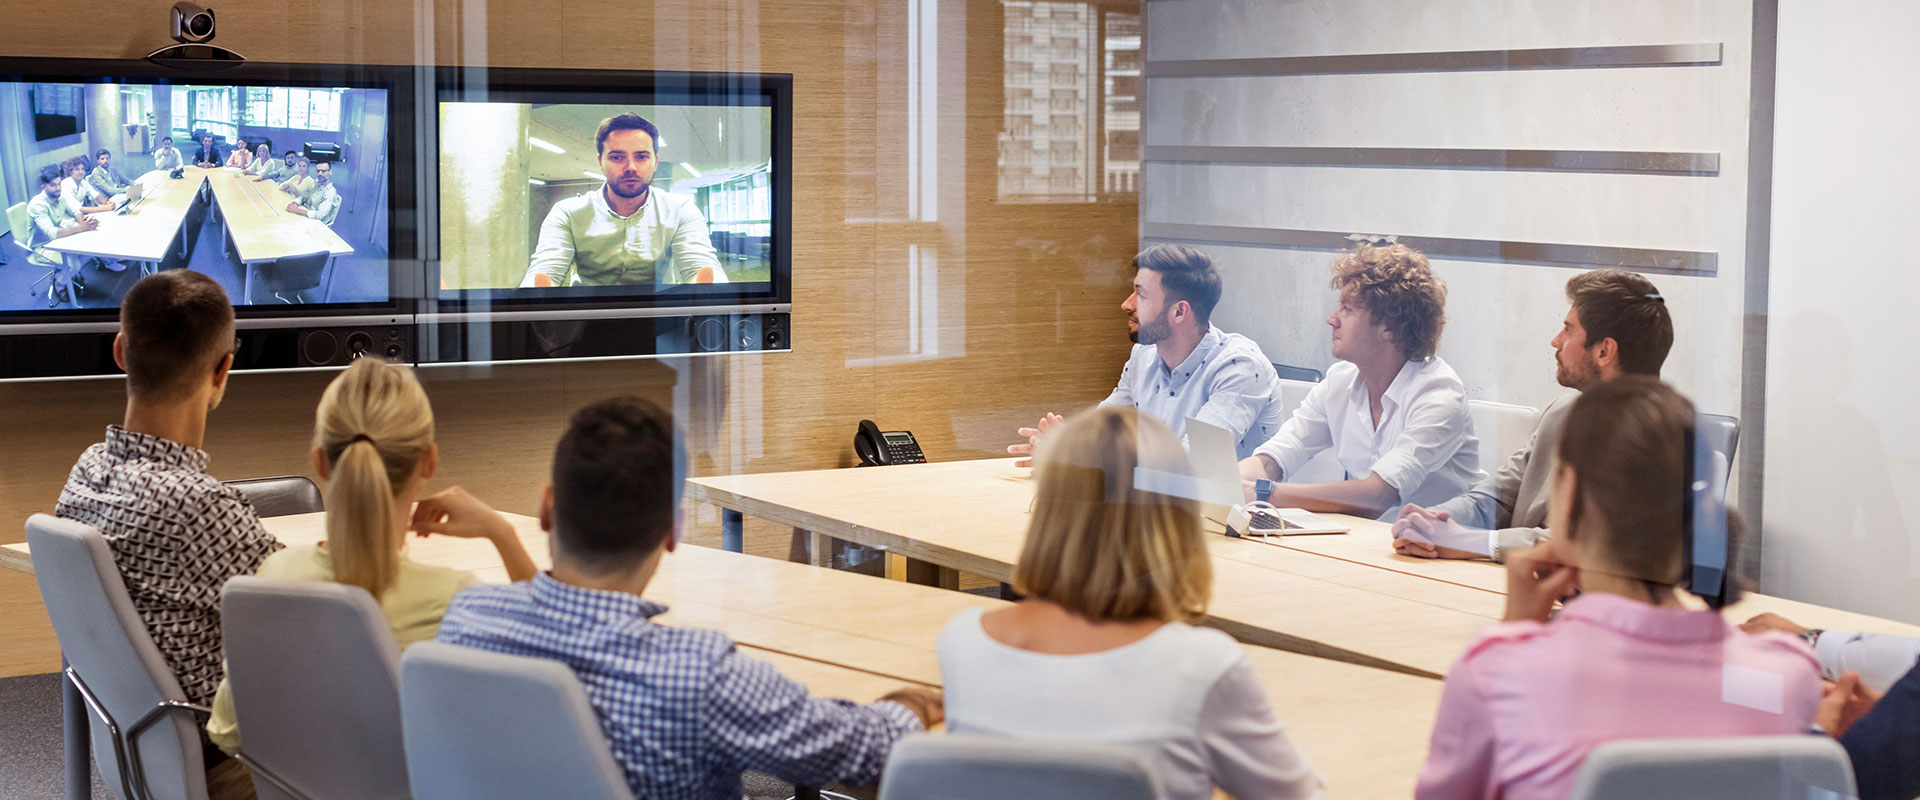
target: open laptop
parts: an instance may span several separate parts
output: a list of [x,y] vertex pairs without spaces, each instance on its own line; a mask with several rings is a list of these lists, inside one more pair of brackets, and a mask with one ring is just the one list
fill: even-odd
[[[1244,502],[1235,437],[1230,430],[1189,416],[1186,425],[1189,454],[1200,486],[1199,498],[1203,517],[1224,524],[1233,506]],[[1291,535],[1347,533],[1351,527],[1311,512],[1295,508],[1280,508],[1269,513],[1277,513],[1281,526],[1263,531],[1254,526],[1253,535]]]

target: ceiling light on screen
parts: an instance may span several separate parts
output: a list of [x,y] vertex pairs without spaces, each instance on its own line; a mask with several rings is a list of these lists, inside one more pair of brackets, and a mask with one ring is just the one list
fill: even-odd
[[605,175],[589,170],[583,170],[582,174],[589,178],[596,179],[604,179]]
[[547,182],[541,179],[529,178],[528,182],[533,185],[537,185],[542,186],[547,185]]
[[565,150],[551,143],[537,137],[529,136],[528,143],[532,145],[556,154],[564,154]]
[[678,162],[677,165],[678,168],[685,171],[690,177],[701,177],[703,173],[689,163],[683,162]]

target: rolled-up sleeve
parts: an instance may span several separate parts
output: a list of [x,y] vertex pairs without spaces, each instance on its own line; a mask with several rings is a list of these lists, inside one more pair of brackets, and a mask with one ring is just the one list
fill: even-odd
[[546,275],[553,286],[566,286],[575,258],[575,249],[564,208],[561,204],[556,204],[543,221],[538,239],[528,269],[520,283],[520,287],[534,287],[537,275]]
[[1270,456],[1279,465],[1283,479],[1295,472],[1316,454],[1331,447],[1333,438],[1326,411],[1332,384],[1324,381],[1312,387],[1302,403],[1274,437],[1256,449],[1254,454]]
[[681,209],[669,252],[670,268],[663,274],[657,275],[657,280],[664,284],[694,283],[700,269],[709,267],[714,273],[714,282],[726,282],[726,276],[720,265],[712,242],[708,222],[694,203],[688,202]]
[[1393,447],[1376,460],[1371,471],[1395,489],[1402,501],[1416,492],[1429,476],[1445,465],[1460,449],[1464,441],[1471,436],[1469,416],[1462,393],[1453,389],[1442,389],[1421,394],[1413,403],[1405,426]]
[[1241,441],[1255,424],[1261,413],[1272,401],[1275,388],[1272,381],[1264,379],[1249,357],[1235,356],[1231,362],[1215,373],[1205,403],[1193,417],[1231,431],[1235,442]]

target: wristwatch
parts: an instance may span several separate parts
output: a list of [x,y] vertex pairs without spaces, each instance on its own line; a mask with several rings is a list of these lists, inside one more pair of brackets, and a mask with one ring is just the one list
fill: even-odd
[[1254,492],[1255,500],[1263,502],[1268,502],[1275,485],[1273,481],[1266,479],[1259,479],[1255,481]]
[[1817,647],[1817,641],[1824,632],[1824,629],[1806,629],[1798,634],[1809,647]]

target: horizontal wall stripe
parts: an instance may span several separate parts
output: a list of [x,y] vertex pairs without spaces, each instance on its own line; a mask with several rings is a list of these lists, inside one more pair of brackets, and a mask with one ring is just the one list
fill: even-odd
[[1335,55],[1223,59],[1151,60],[1145,64],[1146,78],[1238,76],[1274,76],[1369,73],[1612,68],[1666,66],[1708,66],[1722,63],[1722,43],[1671,44],[1531,49]]
[[1144,148],[1145,161],[1183,163],[1374,167],[1436,169],[1472,169],[1525,171],[1717,175],[1719,170],[1719,153],[1624,151],[1342,147],[1295,147],[1149,145]]
[[[1671,250],[1400,235],[1397,241],[1437,259],[1484,261],[1584,268],[1617,267],[1642,272],[1699,276],[1717,275],[1717,252]],[[1142,238],[1292,249],[1343,251],[1353,246],[1345,232],[1147,222],[1142,224]]]

